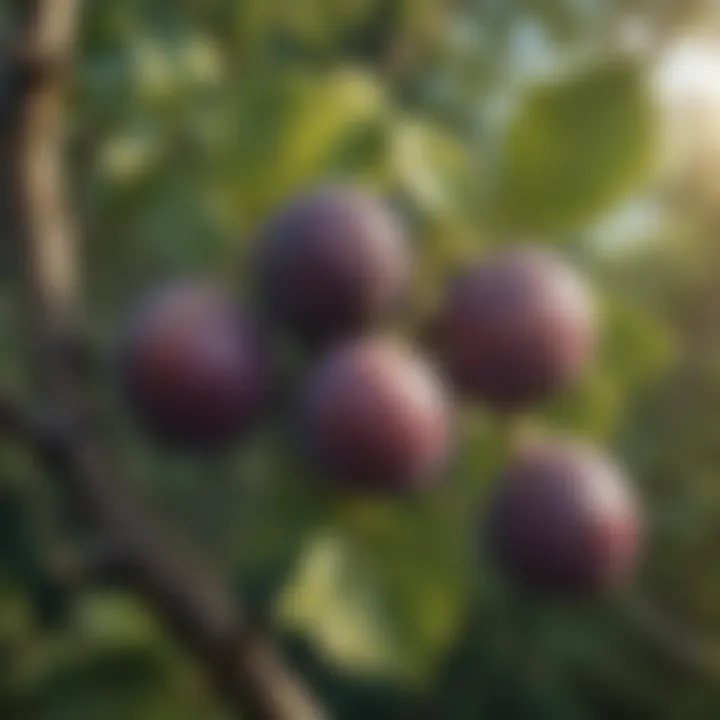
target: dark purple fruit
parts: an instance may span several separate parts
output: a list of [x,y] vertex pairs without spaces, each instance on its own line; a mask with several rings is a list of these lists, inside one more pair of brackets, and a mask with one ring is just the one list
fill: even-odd
[[305,341],[326,341],[349,335],[379,319],[394,308],[405,290],[409,272],[408,248],[402,227],[390,210],[378,200],[354,190],[334,186],[295,199],[270,222],[262,236],[257,267],[259,288],[264,306],[276,320]]
[[331,352],[312,373],[302,398],[301,413],[301,431],[312,456],[334,481],[360,491],[391,493],[419,488],[431,482],[447,455],[450,432],[450,410],[442,382],[427,363],[408,348],[388,338],[376,338],[350,342]]
[[550,593],[593,594],[620,584],[628,578],[635,565],[639,539],[639,517],[635,498],[622,473],[609,459],[584,446],[571,444],[544,443],[524,452],[501,476],[490,503],[489,534],[491,555],[501,569],[521,586]]
[[130,403],[149,430],[169,442],[195,444],[211,444],[228,442],[246,430],[260,413],[267,393],[267,362],[261,341],[252,323],[222,291],[210,285],[184,282],[153,292],[131,315],[121,349],[121,375]]
[[553,254],[535,249],[519,248],[496,253],[461,276],[451,285],[433,329],[434,341],[439,356],[451,378],[461,391],[501,409],[514,409],[540,401],[571,384],[589,363],[595,346],[596,322],[592,300],[583,279],[570,267]]

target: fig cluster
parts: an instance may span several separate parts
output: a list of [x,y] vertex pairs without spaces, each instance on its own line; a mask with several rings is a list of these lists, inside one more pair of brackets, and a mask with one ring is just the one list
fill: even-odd
[[[184,279],[152,291],[130,311],[122,335],[119,354],[120,378],[126,400],[145,429],[163,442],[187,448],[228,447],[247,436],[276,402],[281,384],[275,337],[291,338],[306,349],[307,366],[288,410],[302,454],[333,487],[381,495],[416,492],[438,483],[455,444],[455,399],[477,402],[496,412],[521,412],[570,387],[585,372],[593,357],[598,331],[593,300],[583,277],[558,255],[534,246],[517,246],[487,254],[449,282],[431,324],[430,342],[424,350],[388,329],[411,291],[412,243],[397,215],[380,199],[350,187],[334,185],[298,196],[277,212],[259,233],[251,265],[253,295],[248,304],[240,303],[231,292],[208,280]],[[598,591],[623,581],[632,571],[638,543],[638,512],[624,475],[597,451],[575,444],[549,440],[523,451],[498,478],[488,511],[488,546],[497,565],[518,583],[546,591]]]

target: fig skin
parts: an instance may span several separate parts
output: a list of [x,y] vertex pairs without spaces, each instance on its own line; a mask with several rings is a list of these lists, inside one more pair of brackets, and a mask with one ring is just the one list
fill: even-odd
[[182,280],[151,291],[130,313],[125,324],[119,352],[119,370],[126,399],[146,430],[158,439],[169,444],[197,447],[224,445],[241,438],[259,418],[267,401],[270,381],[269,362],[264,340],[254,320],[221,289],[207,282]]
[[303,342],[314,345],[346,339],[384,319],[400,305],[408,285],[410,272],[409,246],[402,225],[389,208],[378,199],[351,187],[324,187],[293,199],[270,220],[261,235],[256,254],[256,282],[262,308],[273,321]]
[[449,286],[441,307],[431,326],[431,342],[440,361],[459,392],[471,399],[481,401],[500,411],[520,410],[541,402],[573,385],[591,361],[597,344],[597,318],[592,297],[582,276],[555,254],[545,250],[520,246],[494,253],[457,277]]
[[499,478],[489,503],[488,534],[490,554],[499,569],[518,585],[527,589],[551,594],[588,595],[601,594],[628,582],[636,564],[641,533],[639,508],[636,498],[623,473],[612,460],[586,445],[574,443],[544,442],[527,449],[506,468]]
[[301,434],[304,448],[330,482],[337,486],[373,494],[392,494],[416,491],[434,484],[447,458],[451,443],[451,409],[443,381],[428,362],[408,347],[394,340],[384,337],[351,341],[331,351],[312,372],[302,394],[299,413]]

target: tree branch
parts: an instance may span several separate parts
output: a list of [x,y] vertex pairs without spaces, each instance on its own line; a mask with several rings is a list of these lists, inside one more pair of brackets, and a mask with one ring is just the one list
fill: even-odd
[[147,515],[129,491],[130,482],[120,474],[117,463],[96,436],[95,427],[81,401],[81,387],[70,360],[68,339],[74,336],[78,315],[78,288],[77,247],[64,196],[65,182],[63,175],[63,84],[70,62],[80,0],[16,0],[15,7],[19,21],[17,45],[10,49],[0,128],[0,139],[5,175],[0,183],[0,211],[15,241],[32,330],[32,355],[42,413],[28,413],[6,396],[0,396],[0,429],[24,439],[69,493],[106,542],[117,551],[122,580],[144,597],[202,662],[216,686],[238,716],[270,720],[319,720],[324,715],[274,652],[271,645],[238,616],[231,597],[202,563],[191,560],[191,553]]

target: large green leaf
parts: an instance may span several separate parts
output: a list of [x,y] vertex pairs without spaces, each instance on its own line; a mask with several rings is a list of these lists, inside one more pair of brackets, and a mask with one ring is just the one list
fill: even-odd
[[361,674],[410,680],[422,677],[455,638],[465,610],[471,575],[465,533],[467,525],[460,516],[429,504],[401,509],[381,504],[359,505],[352,503],[339,512],[340,521],[333,529],[322,532],[309,541],[296,572],[279,601],[279,612],[286,625],[307,637],[334,663]]
[[651,165],[653,142],[651,106],[644,87],[642,72],[635,64],[619,61],[611,63],[606,62],[531,88],[509,125],[500,155],[492,212],[498,225],[502,230],[525,232],[548,232],[572,229],[586,225],[639,185]]

